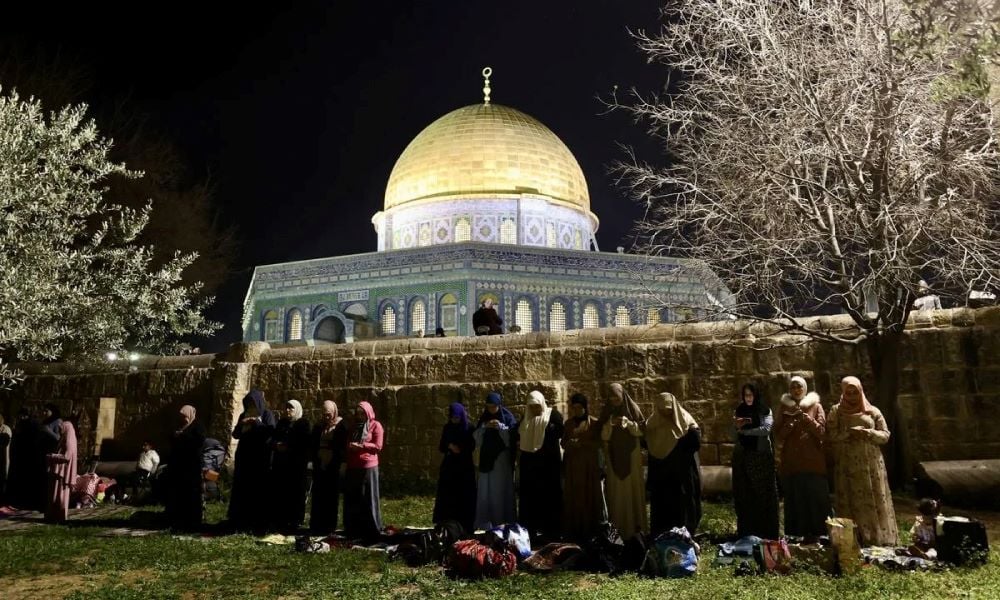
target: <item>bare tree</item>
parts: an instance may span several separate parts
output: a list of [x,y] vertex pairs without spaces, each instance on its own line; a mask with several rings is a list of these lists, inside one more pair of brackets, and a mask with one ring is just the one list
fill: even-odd
[[[780,331],[838,343],[866,345],[877,387],[874,394],[896,434],[888,458],[895,482],[905,481],[911,468],[905,424],[898,405],[898,346],[923,278],[940,295],[963,301],[970,289],[995,288],[1000,277],[997,139],[985,66],[996,57],[1000,3],[987,0],[675,0],[664,11],[664,27],[656,34],[639,33],[636,40],[652,61],[665,62],[673,73],[662,96],[636,96],[624,105],[664,141],[671,165],[660,169],[633,160],[622,167],[629,183],[648,209],[639,231],[648,252],[696,258],[726,282],[732,294],[724,310],[735,317],[778,324]],[[835,311],[849,313],[857,329],[836,332],[802,324],[800,316]]]

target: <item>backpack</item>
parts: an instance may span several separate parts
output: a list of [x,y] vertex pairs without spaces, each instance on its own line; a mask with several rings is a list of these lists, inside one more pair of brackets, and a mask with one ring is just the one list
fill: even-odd
[[685,527],[672,529],[656,537],[650,547],[643,565],[643,570],[647,575],[674,578],[691,576],[696,574],[699,561],[700,548],[693,540]]
[[624,551],[624,542],[616,528],[610,523],[603,523],[599,534],[590,539],[584,548],[586,555],[585,562],[589,570],[608,573],[617,572],[618,564]]
[[937,532],[936,547],[938,559],[942,562],[958,565],[967,565],[982,564],[988,561],[989,553],[989,545],[985,526],[981,521],[959,517],[939,517],[937,521]]
[[456,576],[467,578],[497,578],[509,575],[515,571],[517,563],[517,557],[513,552],[505,548],[497,549],[472,539],[458,541],[452,546],[447,565],[451,572]]

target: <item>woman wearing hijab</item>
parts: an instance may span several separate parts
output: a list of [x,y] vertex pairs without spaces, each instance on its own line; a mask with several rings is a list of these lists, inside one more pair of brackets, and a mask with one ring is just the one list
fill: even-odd
[[55,404],[48,403],[44,405],[42,414],[43,418],[41,431],[43,443],[43,453],[47,454],[55,452],[61,440],[61,422],[62,422],[60,410]]
[[639,407],[618,382],[610,385],[611,398],[604,408],[599,422],[601,426],[601,437],[605,444],[605,454],[611,467],[606,474],[607,496],[609,518],[625,540],[638,533],[648,531],[648,523],[640,444],[645,419]]
[[239,441],[234,459],[233,483],[228,511],[228,519],[236,530],[260,533],[267,529],[270,509],[269,474],[271,458],[270,440],[277,423],[276,414],[266,407],[263,391],[253,390],[243,398],[244,411],[238,418],[231,437]]
[[180,409],[179,416],[180,427],[172,434],[168,468],[166,473],[170,483],[166,507],[166,515],[171,528],[184,531],[197,531],[202,524],[203,508],[203,488],[202,449],[207,435],[202,424],[196,420],[196,409],[190,405],[185,405]]
[[45,513],[45,521],[52,523],[61,523],[67,520],[70,497],[76,481],[77,473],[77,441],[74,427],[69,420],[60,420],[59,430],[60,436],[55,452],[47,455],[49,482],[48,504]]
[[803,537],[811,542],[826,534],[825,520],[832,514],[830,501],[825,450],[826,420],[819,396],[813,392],[808,392],[805,379],[796,375],[791,379],[788,392],[782,396],[780,410],[775,420],[774,435],[779,457],[778,466],[784,497],[784,535]]
[[700,430],[694,418],[680,404],[673,394],[663,393],[656,397],[654,413],[646,420],[645,435],[648,451],[648,477],[647,484],[650,500],[651,535],[655,536],[676,527],[686,527],[691,535],[695,534],[702,515],[701,502],[701,485],[699,464]]
[[273,508],[274,524],[280,531],[294,532],[301,526],[304,519],[306,496],[308,488],[307,471],[309,458],[311,429],[308,420],[303,418],[303,409],[300,402],[293,399],[286,402],[284,414],[278,422],[271,440],[272,459],[271,466],[271,490],[274,500]]
[[738,533],[740,537],[753,535],[765,539],[778,539],[779,529],[777,486],[774,459],[770,438],[773,421],[770,409],[763,400],[757,388],[751,384],[745,384],[741,389],[741,399],[734,413],[735,441],[732,458],[732,483]]
[[471,532],[475,515],[476,497],[475,467],[473,461],[473,452],[475,445],[471,424],[464,406],[460,403],[450,404],[448,422],[444,425],[439,442],[439,450],[443,455],[440,467],[437,491],[433,515],[433,523],[440,524],[449,520],[458,521],[467,532]]
[[842,394],[839,403],[832,407],[828,421],[827,432],[833,448],[834,466],[835,507],[838,516],[854,519],[863,545],[896,546],[899,542],[898,530],[884,461],[880,447],[888,442],[890,435],[881,411],[869,402],[864,393],[860,380],[855,377],[846,377],[841,381]]
[[310,522],[310,528],[315,534],[328,535],[337,529],[340,492],[340,467],[343,462],[349,435],[346,423],[340,416],[336,403],[328,400],[323,403],[323,413],[321,421],[314,427],[312,434],[313,463],[312,484],[312,500]]
[[600,429],[597,425],[597,419],[588,413],[588,399],[583,394],[577,393],[570,397],[570,417],[566,422],[562,439],[564,470],[563,535],[570,541],[586,542],[596,534],[599,525],[607,522],[608,518],[600,472]]
[[10,446],[13,435],[11,428],[6,424],[1,413],[0,415],[0,506],[6,506],[6,487],[10,462]]
[[533,537],[557,537],[561,526],[562,494],[560,441],[563,434],[564,424],[562,415],[555,409],[547,406],[544,396],[540,391],[534,390],[529,395],[526,405],[526,413],[519,426],[520,472],[520,504],[519,508],[520,522]]
[[511,412],[503,406],[501,393],[494,391],[487,395],[484,409],[473,434],[479,453],[479,474],[474,528],[478,530],[515,522],[514,487],[513,483],[514,453],[517,442],[517,421]]
[[368,540],[380,536],[382,529],[379,489],[379,454],[383,448],[384,432],[382,424],[376,420],[374,410],[369,402],[361,401],[355,410],[353,434],[347,448],[347,468],[345,477],[344,500],[344,525],[346,538]]
[[13,430],[10,451],[10,464],[7,487],[6,503],[17,508],[34,510],[43,509],[46,504],[42,502],[48,492],[46,452],[39,452],[41,441],[40,424],[32,418],[27,408],[20,408]]

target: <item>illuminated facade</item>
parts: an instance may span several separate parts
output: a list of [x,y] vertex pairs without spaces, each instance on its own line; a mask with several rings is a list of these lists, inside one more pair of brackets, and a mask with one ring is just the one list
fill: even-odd
[[[488,70],[483,103],[456,109],[424,128],[403,151],[389,176],[383,209],[371,218],[378,238],[377,252],[256,267],[244,308],[244,339],[294,344],[337,343],[378,336],[427,335],[441,327],[447,335],[472,335],[471,315],[483,298],[493,299],[506,326],[516,325],[522,332],[649,324],[693,316],[713,298],[728,296],[717,281],[702,281],[682,260],[597,252],[594,235],[600,222],[591,210],[586,178],[567,146],[543,124],[518,110],[489,103]],[[692,307],[686,316],[656,307],[668,302]]]

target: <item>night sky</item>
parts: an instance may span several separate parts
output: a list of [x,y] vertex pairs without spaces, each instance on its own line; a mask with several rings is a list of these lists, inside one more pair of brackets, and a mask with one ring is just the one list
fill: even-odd
[[134,2],[116,9],[87,7],[14,14],[6,9],[0,34],[31,46],[58,50],[94,71],[94,93],[106,99],[127,97],[131,105],[153,116],[153,125],[167,132],[196,172],[211,179],[221,220],[237,225],[241,247],[234,274],[220,293],[210,316],[226,323],[226,329],[205,347],[214,351],[239,338],[240,307],[254,265],[374,251],[377,239],[369,218],[381,208],[385,186],[394,162],[410,140],[429,123],[453,109],[482,101],[482,67],[492,65],[492,102],[517,108],[543,122],[566,143],[582,166],[590,188],[592,209],[602,221],[597,236],[602,251],[628,244],[629,230],[641,211],[615,183],[607,168],[623,155],[618,143],[634,146],[642,159],[662,161],[658,146],[623,112],[608,113],[598,96],[607,97],[615,86],[656,92],[667,80],[664,66],[647,64],[626,29],[657,29],[661,3],[653,0],[513,1],[444,0],[432,2],[297,2],[292,7],[227,3],[162,3],[158,12]]

